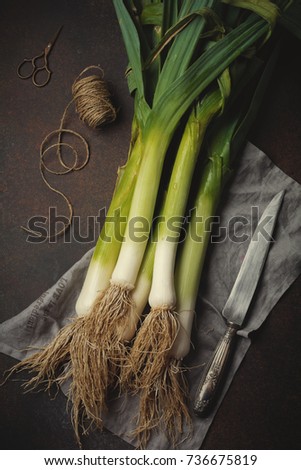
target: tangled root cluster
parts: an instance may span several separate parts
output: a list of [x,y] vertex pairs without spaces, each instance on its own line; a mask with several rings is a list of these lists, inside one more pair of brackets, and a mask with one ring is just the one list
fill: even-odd
[[61,385],[67,380],[71,379],[68,397],[72,410],[72,421],[78,442],[80,443],[80,428],[87,433],[87,429],[83,423],[88,419],[89,427],[93,424],[98,427],[102,427],[101,415],[106,408],[107,389],[115,386],[117,376],[126,356],[126,347],[122,339],[120,332],[125,329],[132,306],[130,291],[119,286],[112,285],[97,298],[91,310],[84,316],[77,318],[61,329],[56,337],[45,348],[19,363],[10,370],[10,375],[15,372],[23,370],[29,371],[34,376],[25,384],[25,388],[31,390],[41,385],[48,391],[54,384]]
[[179,323],[173,310],[169,308],[151,309],[138,333],[128,357],[127,367],[123,368],[121,372],[121,385],[124,389],[128,387],[133,393],[140,393],[139,409],[136,428],[133,435],[137,440],[139,447],[144,448],[149,440],[152,430],[162,430],[166,435],[174,447],[183,431],[184,422],[190,426],[191,420],[186,401],[188,392],[183,370],[180,365],[180,361],[170,356],[170,352],[179,330]]

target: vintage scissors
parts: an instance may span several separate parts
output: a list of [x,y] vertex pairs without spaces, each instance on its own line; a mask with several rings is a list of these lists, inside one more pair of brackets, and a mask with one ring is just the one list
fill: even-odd
[[[42,53],[32,58],[25,58],[19,65],[17,69],[17,73],[20,79],[27,79],[31,77],[33,84],[37,87],[42,87],[46,85],[49,81],[52,73],[48,66],[48,56],[62,28],[61,26],[56,33],[52,41],[49,42]],[[30,73],[27,73],[28,66],[25,64],[31,64],[31,68]],[[44,82],[42,79],[38,80],[38,76],[42,77],[45,76]],[[39,61],[40,63],[42,58],[42,65],[39,65]]]

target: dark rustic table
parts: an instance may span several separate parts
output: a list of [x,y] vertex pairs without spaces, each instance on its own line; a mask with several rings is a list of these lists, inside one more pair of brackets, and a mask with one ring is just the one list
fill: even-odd
[[[117,122],[101,130],[93,131],[80,123],[74,112],[69,114],[68,125],[84,134],[90,144],[91,160],[82,172],[49,179],[59,188],[63,189],[73,202],[75,213],[79,217],[83,238],[87,232],[87,215],[97,215],[99,209],[108,205],[113,191],[117,166],[126,160],[132,112],[132,103],[124,76],[127,60],[112,3],[108,0],[1,0],[1,115],[2,153],[1,193],[3,205],[1,239],[1,322],[19,313],[51,285],[94,244],[93,229],[83,242],[27,243],[25,234],[20,228],[34,215],[47,216],[49,206],[57,207],[60,214],[67,214],[65,204],[44,186],[39,174],[39,146],[45,135],[57,128],[64,109],[71,97],[71,83],[86,66],[100,63],[111,86],[114,102],[119,109]],[[203,449],[300,449],[301,435],[301,376],[300,371],[301,349],[300,279],[298,279],[283,296],[258,332],[254,333],[251,346],[220,408],[203,444]],[[301,109],[300,43],[288,37],[257,120],[249,139],[268,154],[275,164],[300,183]],[[53,402],[45,393],[23,394],[19,382],[10,381],[0,389],[0,446],[4,449],[77,449],[66,408],[66,399],[60,392]],[[54,74],[46,88],[35,88],[29,80],[20,80],[16,74],[17,65],[23,58],[39,52],[61,24],[63,29],[50,56],[50,67]],[[129,445],[110,433],[105,431],[92,433],[83,439],[84,449],[131,449]],[[4,371],[16,362],[11,358],[0,354],[0,370]]]

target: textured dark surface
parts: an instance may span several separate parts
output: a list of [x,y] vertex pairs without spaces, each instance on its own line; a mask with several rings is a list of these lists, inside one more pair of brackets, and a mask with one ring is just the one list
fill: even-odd
[[[0,188],[3,207],[1,237],[1,322],[19,313],[51,285],[94,244],[92,230],[89,242],[51,243],[29,244],[26,240],[26,234],[19,228],[33,215],[47,216],[48,206],[57,206],[59,214],[67,214],[64,203],[46,188],[41,180],[38,169],[39,146],[46,134],[57,128],[63,111],[71,96],[71,86],[74,79],[87,65],[100,64],[112,89],[114,101],[119,109],[118,120],[102,130],[93,131],[81,124],[73,111],[67,123],[71,128],[79,130],[90,141],[91,161],[83,171],[62,177],[54,177],[50,180],[69,196],[74,205],[75,214],[80,217],[82,236],[87,233],[86,218],[97,214],[99,209],[108,205],[113,191],[117,166],[126,160],[132,112],[132,102],[123,76],[127,61],[112,3],[104,0],[42,0],[1,0],[1,59],[0,63],[1,99],[2,168]],[[300,336],[301,326],[300,303],[300,278],[281,299],[259,331],[253,335],[251,346],[210,429],[203,445],[203,449],[287,449],[300,448],[301,436],[300,427],[301,413]],[[300,88],[301,78],[297,58],[300,53],[300,44],[288,39],[286,51],[281,54],[273,80],[268,90],[258,119],[252,131],[250,140],[268,154],[273,161],[286,173],[301,183],[300,156],[301,141]],[[0,389],[0,446],[4,449],[75,449],[76,445],[66,409],[66,402],[63,394],[58,394],[54,403],[45,393],[23,394],[19,382],[10,381]],[[50,56],[51,82],[44,88],[36,89],[29,80],[20,80],[16,73],[17,64],[26,56],[37,54],[46,44],[60,25],[65,25]],[[127,449],[131,446],[105,431],[92,433],[82,441],[85,449]],[[2,372],[16,362],[1,354],[0,367]]]

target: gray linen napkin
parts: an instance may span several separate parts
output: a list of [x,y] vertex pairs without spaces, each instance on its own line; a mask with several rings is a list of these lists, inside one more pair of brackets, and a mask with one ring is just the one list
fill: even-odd
[[[198,298],[196,320],[193,335],[193,347],[185,362],[190,390],[192,404],[200,378],[206,364],[210,358],[218,341],[226,327],[220,313],[227,299],[237,275],[252,234],[263,211],[272,198],[279,191],[285,188],[285,194],[274,236],[275,241],[270,249],[264,271],[251,306],[243,329],[238,332],[239,337],[230,369],[218,402],[209,418],[201,419],[193,416],[193,430],[190,434],[184,430],[183,439],[178,448],[183,449],[199,449],[217,410],[225,395],[233,378],[251,343],[249,333],[259,328],[279,299],[301,272],[301,234],[300,230],[301,210],[301,192],[300,185],[286,175],[272,163],[270,159],[253,145],[248,144],[241,158],[234,178],[226,193],[218,212],[220,217],[219,225],[213,232],[212,240],[205,265]],[[47,291],[21,313],[0,325],[0,351],[19,360],[31,354],[28,349],[42,346],[48,343],[75,313],[75,306],[93,250],[90,250],[73,266]],[[104,418],[105,426],[125,440],[134,444],[129,434],[134,427],[138,397],[120,397],[110,402],[108,412]],[[161,433],[154,432],[148,445],[148,449],[169,449],[170,445]]]

